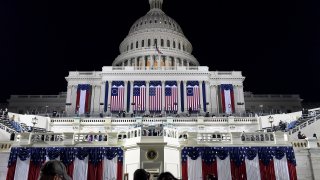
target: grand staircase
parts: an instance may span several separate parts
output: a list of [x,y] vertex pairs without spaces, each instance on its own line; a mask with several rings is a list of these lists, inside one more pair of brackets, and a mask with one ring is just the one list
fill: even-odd
[[320,138],[320,114],[317,114],[316,116],[305,120],[305,121],[301,123],[289,131],[290,138],[293,139],[298,139],[298,137],[297,136],[299,131],[308,137],[312,137],[315,132]]

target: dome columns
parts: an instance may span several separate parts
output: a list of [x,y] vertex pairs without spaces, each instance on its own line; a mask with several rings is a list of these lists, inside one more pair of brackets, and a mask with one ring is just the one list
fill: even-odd
[[192,66],[191,60],[182,58],[183,57],[167,56],[157,54],[153,54],[151,55],[137,56],[130,58],[124,60],[119,62],[118,65],[124,68],[126,66],[133,66],[135,70],[136,69],[143,70],[173,70],[178,68],[179,67],[186,67],[186,69],[190,69],[190,66]]
[[150,8],[151,9],[156,9],[154,8],[161,9],[162,9],[163,0],[149,0]]

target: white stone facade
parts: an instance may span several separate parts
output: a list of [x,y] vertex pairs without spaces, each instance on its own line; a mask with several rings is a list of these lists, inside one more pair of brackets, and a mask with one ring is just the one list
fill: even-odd
[[57,111],[57,113],[63,114],[65,109],[66,96],[66,92],[62,92],[57,95],[11,95],[9,100],[8,98],[8,108],[10,112],[18,113],[23,114],[43,114],[47,113],[50,114],[54,111]]
[[286,113],[297,112],[295,111],[300,111],[302,110],[302,106],[301,104],[302,100],[298,94],[254,94],[251,92],[246,92],[244,93],[244,97],[246,104],[246,111],[248,112],[268,114]]
[[[162,87],[164,87],[164,82],[168,80],[176,80],[179,86],[181,81],[185,83],[182,84],[186,87],[186,81],[190,80],[191,81],[198,80],[200,83],[205,82],[206,86],[206,91],[205,89],[208,104],[203,104],[202,100],[200,106],[202,107],[206,106],[208,112],[213,113],[223,113],[219,106],[220,103],[218,98],[219,94],[219,90],[218,88],[220,84],[232,84],[235,92],[235,113],[239,113],[244,112],[245,108],[244,109],[243,82],[244,78],[240,72],[233,71],[227,72],[209,71],[207,66],[199,66],[192,69],[187,69],[187,67],[182,67],[175,70],[136,70],[132,67],[119,68],[110,66],[104,66],[102,72],[70,72],[68,77],[66,77],[68,84],[67,99],[66,104],[70,104],[66,108],[66,112],[74,115],[76,106],[77,86],[80,84],[90,84],[93,89],[91,99],[91,114],[98,114],[103,112],[105,103],[110,104],[111,93],[108,93],[108,102],[104,102],[105,98],[105,83],[109,82],[109,88],[111,88],[111,81],[124,81],[125,83],[131,82],[131,87],[134,81],[160,81],[163,83]],[[178,108],[178,112],[187,112],[187,108],[186,101],[184,101],[184,109]],[[181,108],[180,95],[178,97],[178,103]],[[131,106],[129,112],[133,113]],[[130,99],[132,100],[132,90]],[[241,105],[236,104],[241,101]],[[186,93],[183,98],[186,99]],[[127,95],[127,87],[125,93]],[[148,105],[148,97],[146,100]],[[201,99],[203,94],[201,92]],[[106,112],[109,113],[110,109]],[[164,99],[164,92],[163,97]]]

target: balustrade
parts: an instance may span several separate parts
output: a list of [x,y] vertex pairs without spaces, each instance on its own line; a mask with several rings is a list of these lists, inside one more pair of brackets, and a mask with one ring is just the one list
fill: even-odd
[[273,133],[242,133],[241,138],[242,141],[251,142],[268,142],[273,141],[271,142],[275,141],[275,138]]
[[12,146],[12,143],[4,142],[0,142],[0,152],[8,152]]

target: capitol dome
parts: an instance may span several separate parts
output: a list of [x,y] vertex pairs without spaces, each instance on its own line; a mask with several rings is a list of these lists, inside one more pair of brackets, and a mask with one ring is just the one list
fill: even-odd
[[184,35],[182,30],[178,23],[163,12],[162,9],[163,0],[149,0],[150,10],[146,15],[138,19],[132,26],[126,38],[122,42],[119,47],[120,55],[113,61],[113,66],[131,66],[136,69],[147,70],[174,70],[180,67],[184,67],[188,68],[191,66],[198,66],[199,64],[195,57],[192,54],[192,45]]
[[148,29],[154,28],[158,28],[171,30],[183,35],[182,29],[181,28],[176,21],[171,18],[165,14],[162,10],[157,8],[153,8],[144,16],[140,18],[134,23],[130,29],[129,36],[130,34],[139,33],[139,31],[142,31]]

